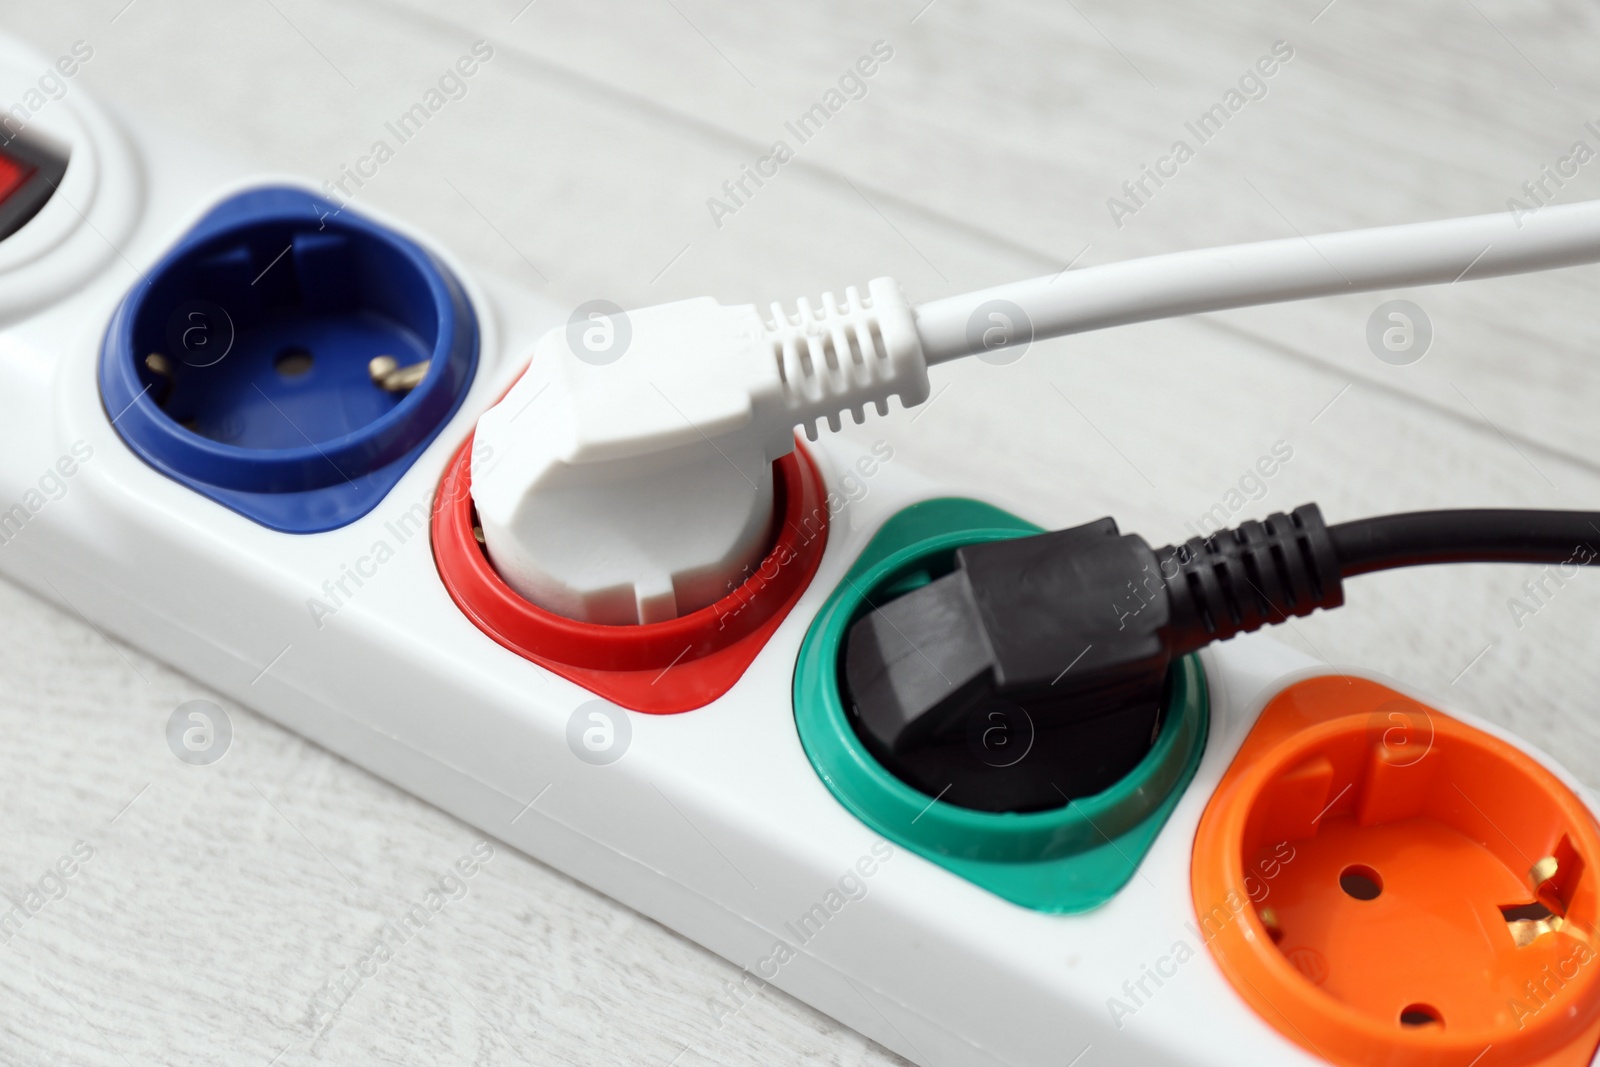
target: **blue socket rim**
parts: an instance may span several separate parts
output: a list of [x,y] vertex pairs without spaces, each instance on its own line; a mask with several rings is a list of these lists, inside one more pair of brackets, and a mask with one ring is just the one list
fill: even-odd
[[[214,205],[122,300],[110,321],[101,350],[99,373],[103,407],[119,435],[142,459],[168,476],[266,526],[288,532],[310,533],[342,526],[372,509],[460,408],[475,373],[479,356],[479,325],[466,291],[450,269],[416,242],[302,188],[269,185],[234,194]],[[184,428],[159,405],[141,375],[135,332],[157,278],[185,262],[220,250],[251,227],[277,227],[291,232],[344,234],[380,247],[389,267],[407,272],[426,291],[437,326],[425,378],[391,409],[354,430],[320,442],[285,448],[250,448],[217,441]]]

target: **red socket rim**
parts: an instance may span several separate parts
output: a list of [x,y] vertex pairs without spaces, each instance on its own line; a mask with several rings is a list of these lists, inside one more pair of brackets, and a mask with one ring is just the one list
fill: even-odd
[[822,478],[812,459],[797,440],[794,451],[774,464],[775,511],[780,515],[769,551],[747,582],[705,609],[668,621],[641,625],[617,626],[580,622],[552,613],[521,597],[500,578],[475,536],[470,467],[473,436],[469,436],[453,457],[442,481],[432,520],[433,549],[440,576],[453,601],[474,624],[503,647],[628,709],[660,714],[688,711],[718,698],[738,680],[809,585],[826,546],[829,515]]

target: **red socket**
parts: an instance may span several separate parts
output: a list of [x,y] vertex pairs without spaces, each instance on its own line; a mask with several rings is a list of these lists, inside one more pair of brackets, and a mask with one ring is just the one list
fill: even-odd
[[436,563],[448,592],[466,616],[500,645],[625,708],[660,715],[702,707],[724,694],[744,673],[805,590],[816,571],[826,544],[829,514],[823,482],[813,460],[798,442],[793,452],[774,463],[775,527],[772,544],[761,564],[741,586],[706,608],[665,622],[620,626],[574,621],[546,610],[521,597],[499,577],[473,530],[477,524],[470,490],[471,437],[451,459],[433,513],[432,534]]

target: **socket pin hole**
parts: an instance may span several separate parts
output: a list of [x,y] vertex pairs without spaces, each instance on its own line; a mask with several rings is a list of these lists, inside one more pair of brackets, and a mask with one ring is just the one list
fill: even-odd
[[1403,1009],[1399,1018],[1402,1026],[1410,1028],[1433,1025],[1442,1026],[1443,1022],[1439,1012],[1434,1008],[1428,1005],[1419,1003],[1410,1005]]
[[292,346],[281,350],[274,359],[274,367],[279,376],[285,379],[295,379],[303,376],[311,370],[314,362],[312,353],[304,347]]
[[1340,887],[1347,895],[1357,900],[1368,901],[1375,899],[1382,893],[1382,880],[1378,873],[1370,867],[1363,865],[1352,865],[1345,868],[1339,876]]

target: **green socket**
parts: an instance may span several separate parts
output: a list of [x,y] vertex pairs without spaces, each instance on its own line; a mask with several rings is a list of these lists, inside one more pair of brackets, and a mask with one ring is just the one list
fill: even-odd
[[907,785],[877,762],[857,737],[841,697],[840,662],[849,626],[873,606],[923,585],[954,568],[954,551],[962,545],[1039,533],[1040,528],[996,508],[968,499],[946,498],[921,502],[894,515],[871,541],[818,614],[802,644],[795,676],[794,704],[798,732],[809,759],[832,793],[846,808],[887,839],[1014,903],[1042,912],[1079,913],[1106,903],[1131,878],[1198,767],[1208,733],[1208,697],[1202,666],[1193,655],[1176,664],[1159,734],[1149,753],[1124,779],[1098,795],[1078,799],[1057,809],[1020,814],[977,811],[942,802]]

